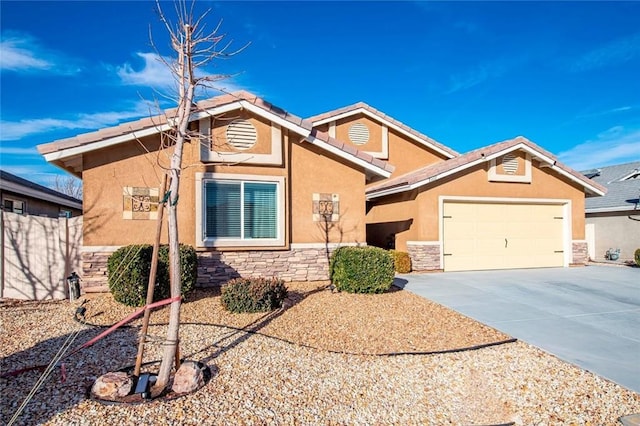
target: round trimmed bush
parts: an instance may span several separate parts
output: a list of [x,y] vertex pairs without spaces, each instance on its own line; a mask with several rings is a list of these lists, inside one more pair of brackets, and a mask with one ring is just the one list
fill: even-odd
[[[146,302],[147,290],[153,251],[153,246],[147,244],[143,245],[131,245],[122,247],[117,250],[109,257],[107,265],[108,273],[108,283],[110,291],[117,302],[130,306],[143,306]],[[181,244],[180,249],[181,278],[182,284],[181,291],[184,296],[194,288],[197,280],[197,255],[193,247]],[[159,252],[153,301],[158,301],[170,297],[170,287],[168,246],[161,246]]]
[[235,313],[244,313],[267,312],[281,307],[283,302],[287,295],[287,291],[283,280],[272,278],[273,279],[259,278],[237,278],[229,281],[221,287],[221,302],[224,308]]
[[338,290],[353,293],[383,293],[391,287],[394,279],[394,263],[392,255],[386,250],[375,247],[341,247],[333,252],[330,261],[330,273],[332,282]]
[[390,250],[390,252],[393,257],[394,263],[394,267],[396,272],[405,274],[411,272],[412,268],[411,259],[407,252],[398,251],[394,250]]
[[640,248],[639,248],[635,250],[634,254],[635,262],[637,266],[640,266]]

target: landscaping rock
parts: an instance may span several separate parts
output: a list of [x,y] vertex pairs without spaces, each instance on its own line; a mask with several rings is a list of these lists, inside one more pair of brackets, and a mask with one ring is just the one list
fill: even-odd
[[110,372],[98,377],[94,383],[91,390],[92,395],[99,399],[115,401],[129,394],[132,388],[133,382],[132,378],[124,372]]
[[182,363],[175,375],[172,387],[173,391],[180,394],[192,392],[200,388],[204,385],[204,366],[192,361],[187,361]]

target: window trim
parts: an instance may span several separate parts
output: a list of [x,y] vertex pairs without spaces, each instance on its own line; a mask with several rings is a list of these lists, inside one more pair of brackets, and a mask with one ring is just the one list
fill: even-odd
[[[195,240],[198,247],[283,247],[285,243],[284,235],[285,225],[285,178],[281,176],[268,176],[241,174],[213,173],[208,173],[198,172],[195,177],[196,181],[196,223],[195,230],[196,236]],[[277,202],[276,238],[253,239],[219,238],[205,237],[205,217],[206,213],[205,192],[205,183],[208,181],[224,181],[270,183],[276,184],[276,204]]]
[[[13,213],[21,215],[26,215],[27,213],[27,205],[26,200],[10,197],[6,197],[6,196],[2,198],[2,210],[5,211],[9,211],[5,209],[5,202],[7,201],[11,201],[12,205],[10,212]],[[22,211],[20,212],[16,212],[15,209],[14,204],[16,203],[21,203],[22,205]]]

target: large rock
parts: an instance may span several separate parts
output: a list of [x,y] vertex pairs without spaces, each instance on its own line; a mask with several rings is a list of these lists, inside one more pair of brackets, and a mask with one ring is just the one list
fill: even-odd
[[182,363],[175,375],[172,387],[173,391],[180,394],[192,392],[198,389],[204,385],[204,366],[196,362],[191,361],[187,361]]
[[131,391],[133,384],[132,378],[124,372],[109,372],[99,377],[94,383],[91,390],[92,395],[100,399],[109,400],[117,400],[128,395]]

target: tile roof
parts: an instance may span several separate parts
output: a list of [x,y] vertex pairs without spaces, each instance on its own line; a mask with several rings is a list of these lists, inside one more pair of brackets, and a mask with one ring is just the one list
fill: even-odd
[[73,197],[30,181],[2,170],[0,170],[0,188],[6,190],[13,190],[5,183],[12,183],[20,187],[27,188],[38,193],[55,197],[61,199],[63,205],[71,205],[77,208],[79,203],[81,209],[82,200]]
[[603,167],[593,170],[583,171],[582,173],[588,176],[593,176],[591,179],[607,188],[607,193],[604,197],[588,198],[586,201],[585,208],[587,213],[594,212],[619,211],[632,210],[636,209],[640,211],[640,177],[633,179],[624,180],[636,171],[640,172],[640,161],[639,161]]
[[[225,105],[241,101],[247,102],[290,123],[307,131],[317,139],[333,147],[340,149],[349,155],[391,173],[395,167],[386,162],[374,158],[370,155],[352,148],[323,132],[319,132],[314,129],[312,122],[292,114],[246,91],[238,91],[233,93],[226,94],[198,102],[193,108],[193,112],[210,110]],[[42,156],[72,148],[87,146],[108,139],[132,134],[140,131],[158,129],[167,123],[167,117],[175,116],[176,108],[166,110],[162,114],[125,123],[115,126],[40,145],[37,147]]]
[[496,154],[514,149],[519,145],[524,145],[540,155],[549,159],[554,165],[585,185],[592,187],[601,192],[606,192],[606,188],[599,184],[590,180],[582,174],[557,161],[555,156],[524,137],[518,137],[474,150],[454,158],[430,165],[398,177],[386,180],[376,185],[370,186],[366,191],[367,195],[373,197],[380,193],[389,191],[394,192],[402,192],[437,180],[445,176],[463,170]]
[[451,157],[459,156],[459,153],[429,137],[419,132],[403,123],[363,102],[359,102],[354,104],[307,118],[311,122],[315,123],[334,117],[362,109],[381,119],[394,125],[426,143],[435,147],[439,150],[446,153]]

